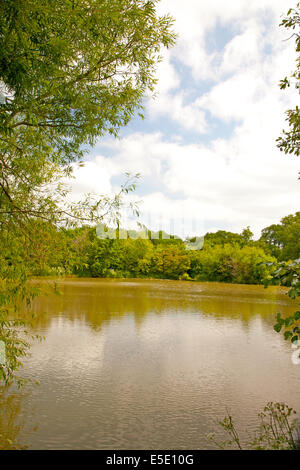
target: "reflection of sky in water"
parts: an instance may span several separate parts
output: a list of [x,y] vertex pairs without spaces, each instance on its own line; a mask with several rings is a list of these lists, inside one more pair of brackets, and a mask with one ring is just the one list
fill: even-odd
[[[254,425],[256,414],[270,400],[284,401],[299,409],[300,368],[292,365],[290,345],[271,329],[277,309],[287,313],[294,310],[288,299],[275,288],[265,290],[261,287],[190,283],[167,281],[84,281],[67,281],[62,288],[64,295],[47,297],[37,300],[36,312],[44,312],[36,321],[35,332],[45,335],[46,339],[32,348],[32,357],[25,360],[24,375],[40,380],[40,387],[32,387],[29,396],[23,400],[22,415],[26,424],[19,438],[37,448],[209,448],[204,434],[216,429],[215,420],[224,416],[228,407],[241,427],[250,429]],[[36,423],[39,427],[36,432],[30,431]]]

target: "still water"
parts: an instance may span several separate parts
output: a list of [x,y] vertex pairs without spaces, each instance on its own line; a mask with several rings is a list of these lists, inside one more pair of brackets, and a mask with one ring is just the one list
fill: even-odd
[[22,375],[39,381],[41,385],[28,384],[24,391],[13,393],[0,400],[0,435],[35,449],[206,449],[215,447],[205,436],[215,430],[220,441],[225,437],[216,422],[230,412],[243,436],[256,427],[258,413],[268,401],[284,401],[300,412],[300,365],[294,365],[291,360],[292,349],[289,343],[273,330],[274,316],[279,311],[286,314],[293,312],[295,307],[282,289],[275,287],[248,286],[176,281],[71,279],[58,282],[61,295],[53,294],[36,299],[34,306],[37,316],[33,332],[45,336],[45,341],[34,343],[31,357],[25,359]]

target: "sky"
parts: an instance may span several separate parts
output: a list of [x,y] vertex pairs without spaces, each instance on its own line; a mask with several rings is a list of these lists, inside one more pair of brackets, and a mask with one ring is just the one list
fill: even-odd
[[[284,91],[279,89],[278,82],[295,69],[295,47],[288,31],[279,26],[282,16],[297,3],[291,0],[181,0],[161,0],[158,9],[159,14],[170,13],[175,20],[174,28],[178,36],[176,46],[162,52],[163,58],[157,69],[157,96],[145,98],[145,121],[137,117],[120,133],[120,139],[106,137],[101,139],[90,152],[83,168],[75,167],[71,195],[76,198],[89,192],[112,194],[118,192],[126,171],[141,174],[138,187],[132,199],[140,202],[140,221],[153,230],[161,229],[183,237],[224,230],[239,232],[249,225],[257,239],[261,229],[300,209],[299,157],[284,155],[276,146],[276,139],[287,126],[285,111],[298,103],[299,96],[293,88]],[[123,222],[123,226],[133,223],[128,213]]]

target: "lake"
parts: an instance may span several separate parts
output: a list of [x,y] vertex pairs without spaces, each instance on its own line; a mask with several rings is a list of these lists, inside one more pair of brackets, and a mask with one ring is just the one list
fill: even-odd
[[296,309],[283,288],[212,283],[154,280],[65,279],[57,282],[61,295],[52,294],[35,299],[34,310],[37,315],[33,329],[36,334],[44,335],[45,339],[34,344],[31,351],[32,355],[24,360],[22,376],[38,380],[40,385],[28,384],[23,391],[11,391],[9,396],[1,398],[0,421],[0,434],[32,449],[207,449],[215,447],[205,436],[214,430],[221,441],[225,436],[216,421],[223,418],[228,409],[243,437],[257,425],[257,415],[268,401],[284,401],[300,412],[300,365],[293,365],[291,345],[273,330],[274,317],[278,311],[288,315]]

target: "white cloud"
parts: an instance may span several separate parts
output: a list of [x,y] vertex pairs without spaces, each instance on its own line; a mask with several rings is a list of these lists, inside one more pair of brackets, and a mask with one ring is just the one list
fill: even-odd
[[99,156],[92,161],[85,162],[84,166],[82,168],[76,164],[73,165],[73,170],[72,175],[75,180],[66,180],[72,187],[72,195],[77,198],[85,194],[91,193],[100,194],[112,194],[112,186],[110,180],[111,176],[115,173],[113,171],[114,165],[103,157]]
[[[197,80],[204,78],[209,78],[214,79],[215,75],[215,68],[213,64],[218,54],[218,51],[208,52],[205,47],[208,33],[212,33],[217,35],[218,31],[216,28],[225,27],[233,29],[238,34],[242,33],[251,25],[261,25],[263,22],[268,21],[279,23],[281,14],[285,13],[287,9],[286,0],[238,0],[228,0],[225,4],[223,0],[213,0],[207,1],[191,0],[184,6],[181,0],[162,0],[160,3],[160,11],[163,13],[169,12],[175,19],[175,29],[178,34],[177,48],[173,49],[173,54],[181,60],[187,65],[191,67]],[[288,8],[296,1],[289,3]]]
[[[222,0],[203,1],[189,0],[188,8],[184,8],[181,0],[162,0],[160,7],[161,12],[170,12],[176,21],[175,28],[178,33],[178,39],[176,47],[165,53],[164,61],[158,68],[159,83],[158,88],[159,97],[154,101],[150,99],[147,105],[152,119],[158,116],[166,116],[184,128],[201,133],[206,132],[208,128],[205,111],[216,111],[216,116],[223,118],[224,114],[218,115],[222,107],[239,115],[232,117],[239,119],[247,114],[247,105],[256,101],[265,91],[266,87],[276,87],[276,92],[280,93],[277,85],[280,79],[292,69],[295,63],[295,53],[292,41],[284,41],[287,37],[286,31],[279,27],[280,15],[286,12],[286,2],[282,0],[275,1],[271,0],[257,1],[236,0],[227,1],[225,6]],[[188,103],[187,98],[191,90],[191,84],[185,85],[184,75],[180,76],[174,65],[174,60],[188,68],[194,79],[193,90],[195,94],[198,85],[209,80],[211,89],[200,99]],[[232,37],[226,44],[222,39],[223,29]],[[213,39],[221,36],[219,47]],[[213,50],[207,50],[210,43],[214,46]]]
[[164,94],[170,91],[179,87],[180,83],[180,79],[179,75],[174,68],[171,63],[171,54],[170,50],[167,50],[162,53],[162,61],[158,64],[157,71],[157,75],[158,83],[156,86],[156,92],[159,94]]
[[184,97],[183,93],[179,93],[174,96],[167,94],[160,94],[158,101],[148,101],[148,108],[151,118],[166,114],[173,120],[180,124],[181,128],[186,128],[190,130],[196,131],[199,133],[204,133],[207,129],[207,125],[204,110],[200,108],[196,102],[188,105],[184,105]]
[[186,144],[175,141],[166,141],[161,134],[134,134],[119,141],[110,141],[111,147],[117,153],[111,158],[98,157],[86,170],[79,170],[79,181],[88,181],[91,174],[118,175],[124,171],[124,166],[132,171],[141,172],[147,181],[160,188],[140,197],[136,194],[135,199],[142,199],[141,211],[146,224],[151,219],[152,228],[156,229],[158,223],[162,223],[165,228],[169,227],[171,219],[178,225],[185,217],[185,232],[191,232],[191,225],[193,220],[197,233],[205,227],[205,231],[214,229],[218,220],[218,227],[239,231],[244,227],[250,224],[257,236],[263,227],[277,221],[283,216],[298,209],[299,193],[299,183],[297,179],[298,161],[282,155],[275,147],[273,142],[260,148],[255,137],[255,133],[245,137],[241,130],[228,140],[217,139],[209,147],[198,144]]
[[[288,35],[278,27],[280,16],[287,11],[286,0],[229,0],[225,3],[221,0],[190,0],[186,5],[180,0],[162,0],[160,8],[162,12],[169,11],[176,19],[175,29],[179,32],[177,47],[164,53],[164,62],[159,65],[158,98],[154,101],[150,100],[148,105],[152,126],[151,132],[147,132],[147,120],[145,124],[145,132],[133,133],[118,141],[112,139],[106,142],[112,153],[110,159],[101,155],[101,145],[97,157],[87,163],[85,168],[76,170],[75,194],[91,191],[113,192],[112,178],[129,171],[142,173],[147,188],[142,195],[144,212],[151,214],[168,226],[171,218],[195,220],[197,229],[213,230],[219,228],[240,231],[249,224],[258,235],[262,228],[299,209],[299,182],[297,178],[299,159],[281,154],[274,143],[285,124],[285,110],[292,106],[298,98],[295,91],[280,91],[278,81],[289,73],[295,65],[294,41],[282,41]],[[221,124],[235,125],[232,133],[221,137],[210,128]],[[169,119],[172,135],[163,135],[159,126],[162,119]],[[188,141],[182,132],[186,129],[194,132],[194,141]],[[202,89],[203,80],[206,80],[206,93],[196,91]],[[188,102],[192,85],[195,99]],[[203,141],[203,135],[209,131],[212,137]],[[222,36],[230,32],[226,42]],[[216,34],[216,42],[210,39]],[[152,131],[156,123],[157,131]]]
[[227,43],[222,54],[222,59],[220,67],[220,73],[222,74],[235,72],[240,70],[246,69],[257,64],[259,58],[260,61],[263,55],[262,48],[262,44],[266,41],[263,35],[264,29],[261,24],[253,22],[254,23],[248,25],[246,30],[245,30],[240,34],[235,35],[232,40]]

